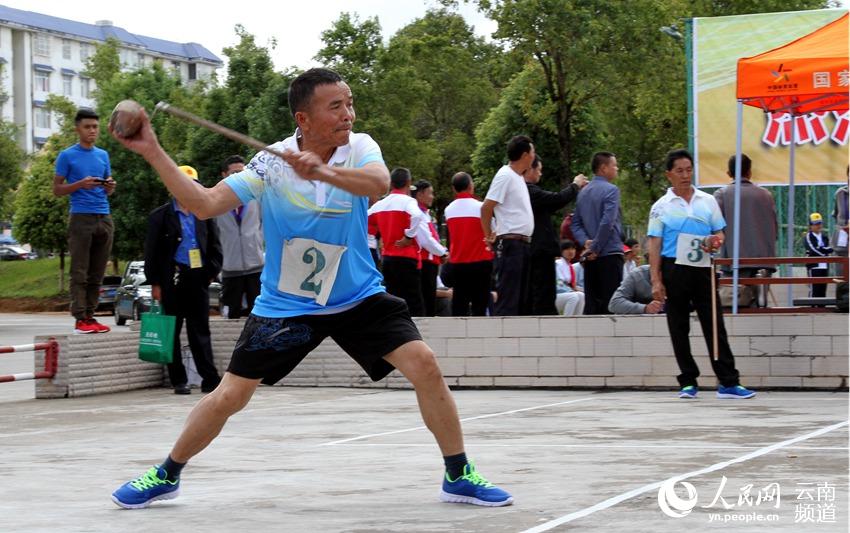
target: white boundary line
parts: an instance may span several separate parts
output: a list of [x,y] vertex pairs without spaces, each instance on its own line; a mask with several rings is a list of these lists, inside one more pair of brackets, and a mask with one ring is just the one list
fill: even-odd
[[681,481],[693,477],[723,469],[729,466],[762,456],[787,446],[825,434],[850,424],[848,420],[819,429],[813,432],[764,447],[750,453],[728,461],[720,462],[702,469],[671,477],[667,479],[640,487],[605,500],[592,506],[566,515],[523,531],[522,533],[540,533],[608,508],[635,497],[659,488],[668,481]]
[[[482,415],[462,419],[459,421],[464,422],[523,412],[550,407],[572,404],[600,398],[598,397],[586,397],[573,400],[541,405],[518,409]],[[328,446],[341,444],[375,437],[384,436],[426,429],[426,425],[417,427],[366,435],[333,441],[320,444],[320,446]]]
[[[508,444],[502,444],[471,442],[466,441],[466,446],[473,448],[552,448],[581,449],[585,448],[596,449],[650,449],[671,450],[675,449],[719,451],[728,450],[754,450],[761,449],[757,446],[728,446],[719,444],[689,445],[612,445],[590,444],[528,444],[524,443]],[[391,447],[395,448],[412,447],[433,447],[434,443],[357,443],[350,446],[369,447]],[[802,446],[788,446],[787,450],[824,451],[849,451],[850,447],[824,447]]]

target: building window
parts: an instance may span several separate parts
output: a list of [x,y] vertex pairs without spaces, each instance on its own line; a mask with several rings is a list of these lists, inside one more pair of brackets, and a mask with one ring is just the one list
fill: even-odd
[[34,114],[35,116],[35,126],[38,128],[43,128],[47,129],[51,128],[50,110],[42,107],[37,107]]
[[67,39],[62,39],[62,55],[63,59],[71,60],[71,41]]
[[72,96],[72,85],[73,77],[69,75],[63,75],[63,96]]
[[181,66],[180,62],[176,61],[172,61],[172,69],[179,74],[180,74],[181,70]]
[[34,91],[50,92],[50,74],[46,72],[36,71],[34,74]]
[[90,78],[81,78],[81,97],[86,99],[90,98]]
[[137,57],[137,62],[138,66],[143,67],[146,65],[146,60],[144,54],[138,52]]
[[81,43],[80,46],[80,60],[83,62],[87,61],[87,60],[90,56],[90,47],[88,43]]
[[50,53],[50,47],[49,36],[45,34],[34,34],[34,54],[40,56],[45,56],[49,57]]
[[194,63],[189,63],[188,66],[188,79],[191,80],[196,80],[197,78],[196,64]]

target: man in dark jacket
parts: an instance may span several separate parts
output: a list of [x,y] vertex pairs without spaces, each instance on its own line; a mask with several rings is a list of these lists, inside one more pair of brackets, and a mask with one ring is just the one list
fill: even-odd
[[527,307],[532,315],[558,315],[555,305],[556,289],[555,268],[554,261],[560,254],[559,241],[552,222],[552,217],[554,213],[576,199],[580,188],[588,182],[583,175],[576,176],[572,184],[558,192],[545,191],[538,184],[542,175],[542,161],[536,156],[530,167],[523,175],[528,189],[534,220],[534,228],[531,241],[531,258],[529,272],[529,286]]
[[[202,379],[202,392],[211,392],[219,383],[220,377],[214,365],[209,326],[209,298],[208,287],[220,271],[222,263],[222,253],[216,226],[213,220],[199,220],[174,199],[151,212],[149,216],[148,231],[145,243],[145,276],[152,286],[152,297],[161,303],[165,314],[176,316],[173,362],[168,365],[170,379],[176,394],[189,394],[188,378],[181,358],[180,333],[184,319],[187,327],[187,336],[196,367]],[[182,165],[181,170],[194,180],[198,179],[196,169]]]

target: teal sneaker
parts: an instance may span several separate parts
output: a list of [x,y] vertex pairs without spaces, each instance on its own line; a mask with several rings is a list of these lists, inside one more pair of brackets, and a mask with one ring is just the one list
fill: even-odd
[[125,509],[147,508],[153,501],[173,499],[179,495],[179,479],[173,482],[166,479],[166,472],[158,465],[151,468],[143,475],[119,487],[111,496],[113,502]]
[[698,392],[698,388],[695,386],[687,386],[680,389],[678,397],[682,399],[696,399]]
[[754,397],[756,393],[740,385],[738,385],[731,387],[718,386],[717,398],[728,399],[746,399]]
[[451,503],[464,503],[483,506],[505,506],[513,503],[513,497],[505,491],[495,486],[478,473],[473,464],[470,463],[464,466],[464,474],[452,481],[447,473],[445,474],[440,495],[440,501]]

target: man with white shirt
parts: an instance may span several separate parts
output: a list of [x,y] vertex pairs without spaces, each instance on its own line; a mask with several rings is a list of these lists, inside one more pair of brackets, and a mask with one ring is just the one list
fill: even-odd
[[[529,193],[522,174],[530,168],[536,154],[533,143],[529,137],[522,135],[511,138],[507,145],[508,164],[499,169],[491,184],[481,208],[481,225],[487,241],[494,248],[497,298],[495,306],[495,316],[514,316],[528,314],[527,304],[528,280],[531,254],[530,244],[534,226],[534,222]],[[495,231],[492,226],[492,221],[495,216]]]

